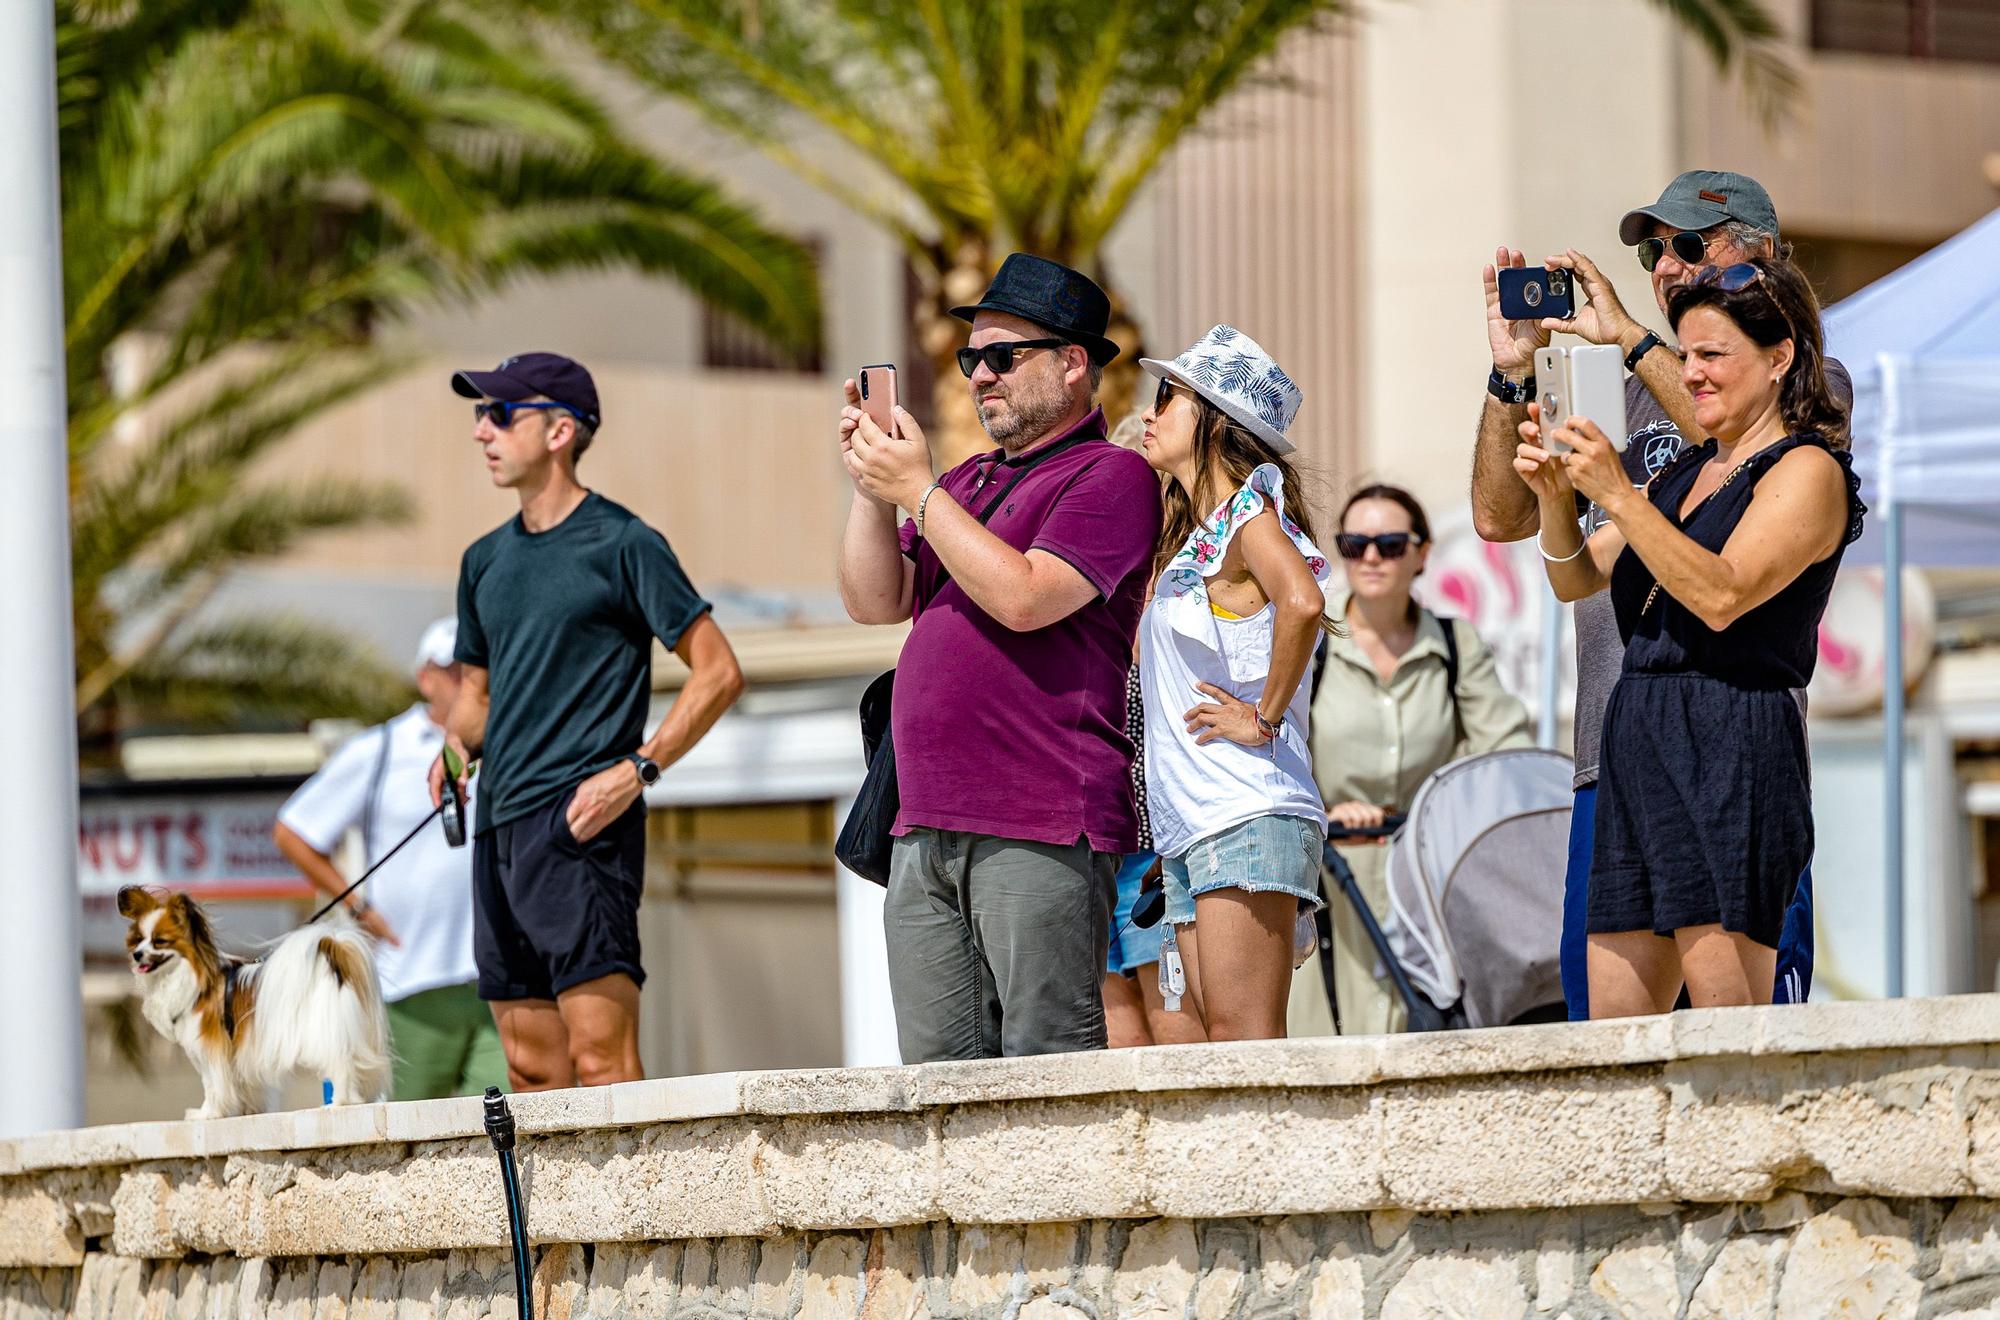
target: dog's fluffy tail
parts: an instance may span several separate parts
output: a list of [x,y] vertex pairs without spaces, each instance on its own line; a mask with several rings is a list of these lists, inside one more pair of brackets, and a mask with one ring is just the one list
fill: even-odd
[[375,1101],[387,1097],[391,1069],[386,1018],[371,950],[365,937],[350,924],[307,926],[281,938],[262,961],[256,980],[257,1048],[270,1077],[303,1070],[334,1080],[336,1102]]

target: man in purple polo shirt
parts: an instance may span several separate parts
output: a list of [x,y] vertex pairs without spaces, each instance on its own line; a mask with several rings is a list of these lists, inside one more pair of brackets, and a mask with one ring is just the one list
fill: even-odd
[[959,359],[985,431],[1000,445],[933,480],[925,437],[903,410],[893,437],[862,414],[853,380],[840,426],[844,459],[856,486],[839,559],[841,595],[857,623],[914,622],[898,670],[891,715],[901,799],[885,912],[891,990],[905,1062],[1101,1049],[1107,1040],[1100,988],[1117,863],[1138,841],[1125,722],[1126,676],[1161,518],[1158,479],[1140,455],[1108,444],[1095,396],[1102,368],[1119,350],[1104,334],[1110,309],[1103,291],[1078,271],[1021,252],[1009,256],[981,302],[952,312],[974,326]]

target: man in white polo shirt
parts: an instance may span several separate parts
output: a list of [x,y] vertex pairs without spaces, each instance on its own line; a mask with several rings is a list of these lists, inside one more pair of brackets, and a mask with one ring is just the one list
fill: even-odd
[[[419,831],[365,886],[345,901],[358,923],[377,940],[376,960],[395,1053],[392,1098],[400,1100],[480,1093],[488,1084],[508,1088],[506,1061],[494,1019],[477,994],[472,935],[471,847],[449,848],[440,823]],[[317,888],[331,897],[348,886],[331,857],[349,828],[360,830],[364,867],[395,848],[432,811],[427,775],[444,742],[444,719],[460,687],[460,665],[453,659],[457,621],[449,616],[430,625],[418,646],[416,681],[422,701],[395,718],[349,739],[283,806],[273,835],[279,848]]]

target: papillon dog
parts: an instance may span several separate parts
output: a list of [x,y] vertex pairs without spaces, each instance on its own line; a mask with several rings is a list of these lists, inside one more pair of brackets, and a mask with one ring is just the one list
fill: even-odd
[[391,1075],[386,1019],[370,946],[353,925],[303,927],[278,939],[261,960],[246,960],[219,951],[204,911],[183,893],[159,894],[129,885],[118,892],[117,909],[130,923],[126,941],[135,975],[141,978],[143,1014],[162,1034],[182,1047],[202,1077],[204,1104],[185,1115],[191,1119],[236,1116],[270,1109],[277,1086],[298,1073],[331,1080],[333,1104],[372,1103],[386,1098]]

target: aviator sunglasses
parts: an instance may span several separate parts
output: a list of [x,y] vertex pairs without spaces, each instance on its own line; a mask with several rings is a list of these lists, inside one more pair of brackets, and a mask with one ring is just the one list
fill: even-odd
[[1421,544],[1423,538],[1412,532],[1394,532],[1371,536],[1341,532],[1335,536],[1336,549],[1342,558],[1354,561],[1363,558],[1369,546],[1373,545],[1383,560],[1401,559],[1412,544]]
[[1667,237],[1650,237],[1637,244],[1637,255],[1642,268],[1650,273],[1669,249],[1682,264],[1690,266],[1701,265],[1706,255],[1707,241],[1701,233],[1693,231],[1679,231]]
[[958,349],[956,356],[959,368],[965,377],[970,378],[982,361],[995,375],[1005,375],[1013,369],[1016,352],[1035,348],[1056,348],[1065,346],[1070,342],[1057,338],[1040,338],[1031,340],[994,342],[978,347],[963,347]]
[[1690,282],[1691,286],[1698,287],[1714,285],[1726,293],[1738,292],[1764,279],[1764,271],[1759,267],[1748,262],[1734,264],[1727,267],[1708,267],[1698,272]]
[[490,419],[495,427],[501,430],[510,429],[518,414],[524,411],[553,409],[568,412],[581,419],[581,415],[566,405],[555,402],[527,402],[494,401],[474,403],[475,420]]

